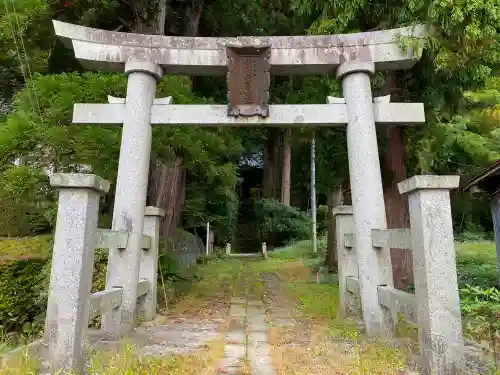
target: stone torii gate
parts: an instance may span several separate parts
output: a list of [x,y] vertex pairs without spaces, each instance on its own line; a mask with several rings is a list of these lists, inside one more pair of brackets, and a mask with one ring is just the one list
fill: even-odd
[[[304,126],[347,126],[347,141],[351,190],[355,223],[354,238],[359,274],[359,289],[363,317],[367,335],[373,337],[388,333],[390,314],[378,301],[378,286],[393,287],[389,248],[375,247],[372,242],[372,229],[383,230],[387,227],[375,125],[411,125],[425,122],[422,103],[390,103],[388,98],[373,100],[370,78],[374,72],[411,68],[420,58],[422,50],[410,48],[404,51],[398,45],[398,37],[423,38],[423,26],[345,35],[218,38],[178,37],[133,34],[100,30],[54,21],[55,32],[74,53],[83,66],[95,70],[124,72],[129,77],[126,98],[108,97],[109,104],[74,104],[73,122],[81,124],[114,124],[123,127],[116,189],[112,231],[128,233],[128,241],[121,247],[110,246],[106,290],[121,290],[121,301],[116,307],[102,312],[101,331],[114,340],[133,329],[140,289],[141,255],[144,239],[143,230],[152,134],[151,126]],[[329,97],[326,104],[292,105],[268,105],[270,75],[328,74],[333,72],[341,80],[344,98]],[[164,74],[227,75],[229,103],[220,105],[175,105],[170,98],[155,99],[156,84]],[[66,357],[55,351],[62,346],[56,334],[46,339],[46,345],[53,358],[58,358],[63,367],[73,362],[66,358],[82,355],[80,345],[75,350],[66,349]],[[48,315],[47,326],[55,318]],[[51,291],[55,282],[64,283],[55,279],[51,281]],[[61,296],[49,296],[49,301]],[[85,325],[89,317],[82,316]]]

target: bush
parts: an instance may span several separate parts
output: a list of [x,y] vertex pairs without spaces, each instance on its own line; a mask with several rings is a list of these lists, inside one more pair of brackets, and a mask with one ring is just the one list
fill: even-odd
[[[0,241],[0,328],[3,333],[16,332],[23,334],[38,334],[43,330],[50,278],[52,241],[50,235],[17,239],[5,239]],[[95,253],[92,292],[100,291],[105,289],[108,250],[98,249]]]
[[303,240],[310,237],[311,221],[307,215],[294,207],[288,206],[281,203],[274,199],[261,199],[254,202],[256,218],[260,229],[262,241],[267,243],[270,247],[274,247],[282,245],[295,240]]
[[328,219],[328,206],[323,205],[319,205],[317,209],[317,233],[320,234],[325,233],[328,229],[329,224]]
[[28,168],[24,166],[12,166],[5,169],[1,174],[2,184],[0,188],[0,211],[2,214],[2,220],[0,220],[0,235],[13,236],[31,235],[50,231],[56,216],[55,204],[50,193],[50,189],[47,176],[39,169]]
[[487,340],[491,341],[492,347],[496,346],[496,340],[500,340],[500,290],[493,287],[484,289],[475,286],[467,285],[460,290],[461,298],[461,306],[462,312],[465,316],[465,331],[478,340]]
[[43,318],[45,311],[45,304],[39,304],[40,291],[39,287],[46,284],[44,279],[45,275],[44,268],[46,264],[46,259],[32,259],[28,260],[13,261],[0,266],[0,325],[3,332],[19,332],[30,333],[41,330],[43,326]]

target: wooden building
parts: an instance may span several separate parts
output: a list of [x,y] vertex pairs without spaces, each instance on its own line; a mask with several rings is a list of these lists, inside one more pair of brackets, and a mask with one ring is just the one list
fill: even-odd
[[487,193],[491,199],[491,207],[493,222],[496,247],[497,257],[497,262],[499,274],[500,276],[500,159],[498,161],[474,177],[463,185],[464,191],[471,190],[472,192]]

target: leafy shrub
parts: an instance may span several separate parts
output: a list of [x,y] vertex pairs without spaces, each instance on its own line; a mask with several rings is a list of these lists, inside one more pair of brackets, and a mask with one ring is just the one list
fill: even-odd
[[465,317],[465,331],[477,340],[489,340],[493,348],[498,347],[497,342],[500,341],[500,290],[493,287],[484,289],[476,286],[467,285],[460,290],[461,294],[461,306],[462,312]]
[[474,231],[465,230],[455,236],[456,241],[458,242],[462,242],[479,241],[491,240],[493,236],[492,235],[491,233],[484,233],[486,232],[480,230]]
[[321,234],[326,232],[328,228],[328,206],[322,205],[321,205],[317,207],[317,219],[316,217],[317,223],[317,231],[320,235]]
[[2,182],[0,189],[0,210],[1,214],[0,227],[0,235],[15,236],[42,233],[49,231],[54,223],[56,214],[55,208],[55,204],[50,193],[50,189],[47,176],[41,170],[34,168],[28,168],[24,166],[12,166],[5,169],[0,175]]
[[34,323],[38,326],[38,330],[43,327],[43,316],[45,312],[45,305],[37,303],[40,292],[39,285],[45,284],[45,275],[44,268],[46,263],[46,259],[33,259],[27,260],[13,261],[0,266],[0,325],[3,332],[9,332],[26,330],[33,331],[32,324]]
[[274,199],[261,199],[255,201],[254,205],[257,222],[258,222],[263,242],[267,242],[269,246],[279,246],[291,241],[307,239],[310,235],[311,225],[311,219],[305,214],[294,207],[285,205]]

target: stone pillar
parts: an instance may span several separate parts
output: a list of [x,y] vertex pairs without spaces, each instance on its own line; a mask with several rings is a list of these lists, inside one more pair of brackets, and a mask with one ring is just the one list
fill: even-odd
[[352,206],[335,206],[333,210],[332,214],[335,219],[335,251],[337,252],[340,301],[340,316],[345,317],[349,315],[349,312],[353,312],[355,306],[359,300],[347,290],[346,281],[347,277],[359,278],[358,271],[358,267],[355,249],[345,247],[345,234],[354,233],[354,222]]
[[400,194],[408,194],[414,266],[416,300],[418,308],[418,320],[420,348],[422,359],[422,369],[424,374],[450,375],[458,373],[462,363],[463,340],[455,255],[455,249],[450,202],[449,190],[459,186],[459,176],[415,176],[398,184]]
[[141,313],[145,320],[152,320],[156,317],[157,301],[157,289],[158,263],[160,232],[160,220],[165,216],[165,211],[159,208],[153,207],[146,207],[145,211],[144,228],[144,234],[150,237],[151,241],[151,245],[150,249],[143,249],[143,251],[140,268],[140,280],[148,280],[149,284],[150,284],[148,293],[143,298],[140,304]]
[[126,249],[109,248],[106,289],[123,288],[123,297],[121,306],[113,311],[102,315],[101,330],[111,339],[115,339],[132,329],[135,319],[137,300],[137,291],[141,258],[141,243],[143,234],[144,218],[148,180],[152,134],[152,129],[150,124],[152,103],[155,97],[156,83],[162,76],[162,68],[150,62],[138,60],[129,60],[125,66],[125,71],[128,76],[127,96],[125,102],[126,114],[123,127],[115,199],[112,230],[129,232],[128,244]]
[[57,371],[83,373],[83,348],[84,334],[88,325],[89,307],[89,298],[92,284],[93,258],[97,226],[100,194],[108,192],[110,186],[108,182],[95,175],[89,174],[54,174],[50,176],[50,184],[59,190],[59,197],[57,219],[54,240],[50,282],[44,335],[42,373],[52,373]]
[[262,252],[264,260],[268,260],[267,245],[264,241],[262,244]]
[[498,282],[500,286],[500,192],[495,193],[497,194],[492,195],[491,200],[491,207],[493,223],[494,231],[494,235],[496,247],[497,261],[497,266],[499,278]]
[[377,289],[379,285],[393,286],[390,252],[388,248],[382,249],[372,247],[371,229],[383,229],[387,227],[379,157],[373,108],[373,101],[370,82],[370,75],[374,73],[374,62],[346,62],[338,68],[337,77],[342,80],[343,93],[346,102],[348,118],[347,133],[347,144],[352,202],[355,225],[355,249],[358,261],[360,292],[363,316],[367,336],[372,337],[387,333],[389,326],[390,314],[378,302]]

